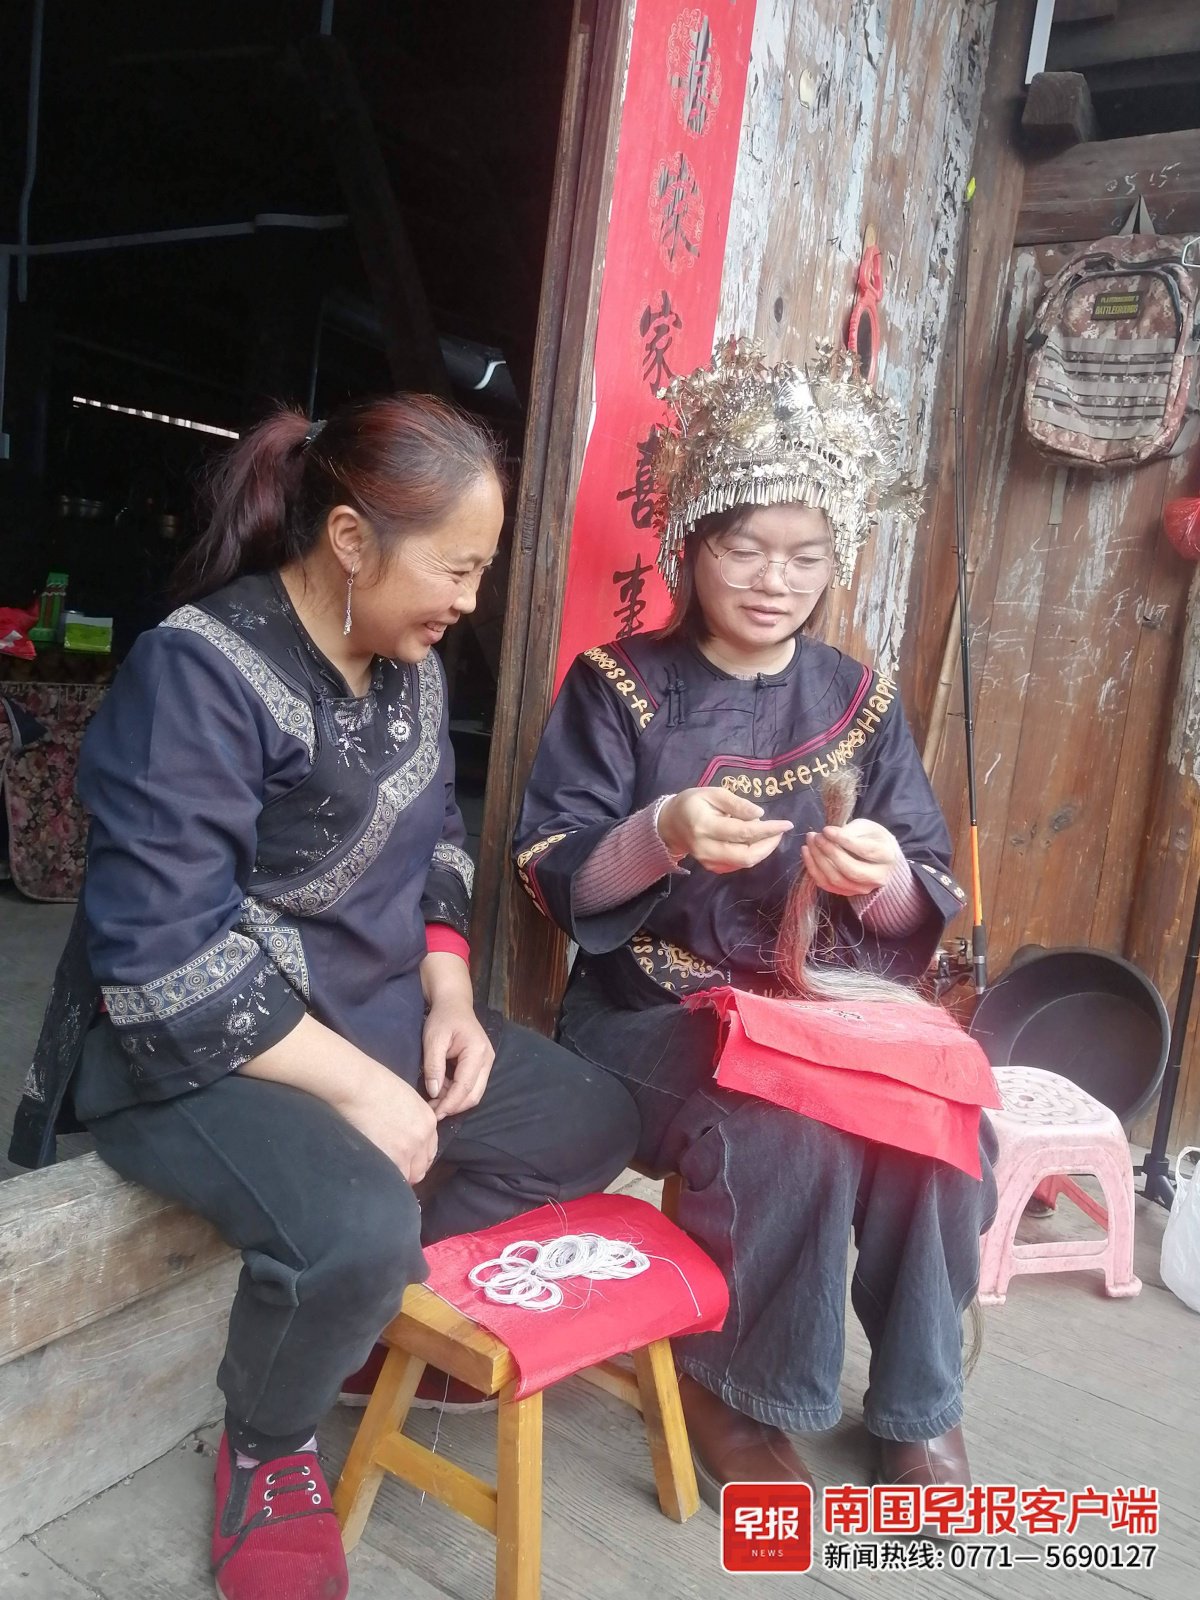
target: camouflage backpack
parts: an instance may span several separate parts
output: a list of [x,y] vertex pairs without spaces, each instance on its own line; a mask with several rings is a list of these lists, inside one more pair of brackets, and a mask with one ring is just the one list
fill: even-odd
[[1105,467],[1129,466],[1186,450],[1200,428],[1196,407],[1197,374],[1200,367],[1199,270],[1184,264],[1185,239],[1148,234],[1129,234],[1104,238],[1072,256],[1046,286],[1028,340],[1029,360],[1024,397],[1024,424],[1033,443],[1042,452],[1061,462]]

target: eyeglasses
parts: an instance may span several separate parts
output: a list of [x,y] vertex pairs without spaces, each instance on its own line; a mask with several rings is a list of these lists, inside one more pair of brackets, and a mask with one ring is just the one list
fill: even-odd
[[751,590],[762,580],[769,568],[777,566],[783,568],[783,580],[789,591],[795,594],[812,594],[820,591],[829,579],[830,559],[826,556],[799,555],[785,559],[770,559],[757,550],[735,548],[718,551],[710,544],[708,548],[718,564],[721,576],[726,585],[736,590]]

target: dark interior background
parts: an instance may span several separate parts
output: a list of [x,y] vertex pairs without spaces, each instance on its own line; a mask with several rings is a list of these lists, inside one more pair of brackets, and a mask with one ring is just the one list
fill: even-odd
[[[69,573],[68,605],[116,617],[116,655],[166,611],[165,578],[194,525],[195,486],[218,436],[77,404],[79,397],[239,431],[279,399],[323,415],[345,398],[395,387],[433,387],[419,361],[398,372],[394,349],[414,340],[367,270],[382,207],[348,191],[343,161],[384,177],[398,210],[451,394],[494,422],[519,468],[571,8],[554,0],[456,0],[455,5],[304,0],[158,0],[46,0],[35,167],[29,214],[30,245],[250,222],[265,215],[347,219],[321,228],[262,224],[246,236],[32,256],[24,302],[12,262],[4,424],[10,459],[0,462],[0,606],[29,603],[56,567]],[[15,241],[26,163],[33,0],[7,7],[0,34],[0,237]],[[487,727],[499,648],[505,569],[500,563],[475,627],[452,636],[456,720]],[[332,120],[328,89],[313,61],[324,12],[358,111],[350,131]],[[474,387],[495,359],[487,389]]]

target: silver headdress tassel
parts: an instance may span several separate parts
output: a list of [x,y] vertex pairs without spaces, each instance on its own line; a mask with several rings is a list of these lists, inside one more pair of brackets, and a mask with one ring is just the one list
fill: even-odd
[[921,491],[901,479],[898,455],[899,418],[895,406],[878,396],[861,378],[856,357],[848,350],[821,344],[803,369],[787,363],[767,367],[758,345],[738,338],[717,346],[711,365],[674,380],[662,395],[674,413],[673,423],[657,431],[653,460],[657,496],[654,516],[660,533],[659,569],[672,592],[677,588],[683,544],[699,518],[733,507],[801,503],[824,511],[833,530],[835,582],[848,585],[875,514],[885,508],[913,520],[920,511]]

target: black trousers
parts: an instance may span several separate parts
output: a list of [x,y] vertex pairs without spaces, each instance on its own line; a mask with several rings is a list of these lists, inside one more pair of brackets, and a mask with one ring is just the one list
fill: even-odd
[[[611,1076],[529,1030],[504,1023],[490,1028],[498,1055],[481,1105],[441,1126],[435,1177],[449,1175],[422,1205],[391,1160],[324,1102],[305,1092],[233,1073],[202,1090],[159,1103],[143,1103],[88,1121],[100,1154],[117,1172],[207,1218],[244,1259],[218,1382],[226,1397],[229,1436],[237,1448],[263,1459],[292,1452],[306,1442],[336,1397],[343,1379],[365,1361],[380,1331],[397,1311],[406,1286],[427,1276],[421,1243],[485,1227],[541,1204],[601,1190],[624,1168],[637,1143],[639,1119],[631,1097]],[[87,1053],[112,1048],[105,1023],[87,1038],[77,1103],[86,1119]]]
[[839,1420],[849,1242],[857,1247],[850,1299],[872,1347],[863,1421],[876,1437],[905,1441],[932,1439],[959,1423],[963,1410],[962,1315],[978,1284],[980,1236],[995,1215],[995,1134],[985,1117],[980,1130],[981,1181],[948,1164],[860,1138],[712,1082],[718,1025],[713,1011],[690,1012],[671,1002],[636,1011],[613,1006],[599,982],[580,969],[564,1001],[559,1035],[570,1048],[607,1069],[631,1091],[640,1109],[642,1159],[680,1172],[685,1180],[677,1220],[726,1273],[731,1310],[722,1329],[674,1342],[679,1368],[732,1406],[764,1423],[795,1431],[830,1429]]

